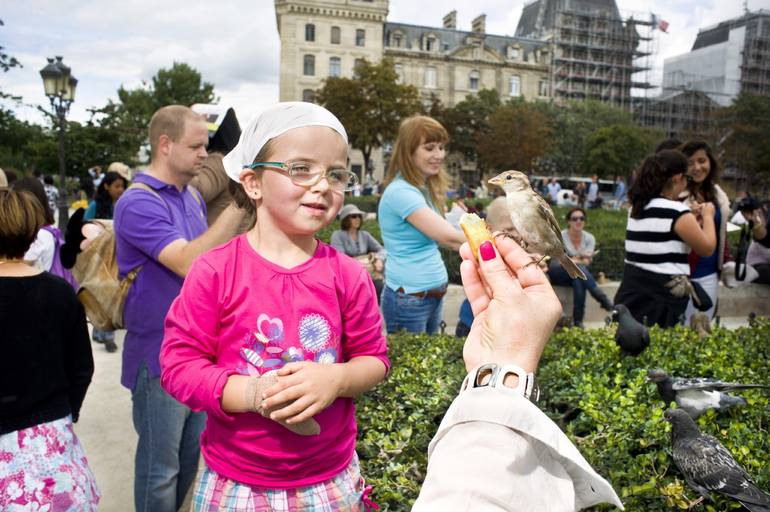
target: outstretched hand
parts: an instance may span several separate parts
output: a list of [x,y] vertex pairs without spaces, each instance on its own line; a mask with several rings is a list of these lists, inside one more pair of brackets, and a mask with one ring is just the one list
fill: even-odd
[[[503,236],[496,236],[495,245],[487,242],[494,251],[494,257],[485,262],[480,256],[478,262],[472,255],[469,245],[465,243],[459,248],[463,261],[460,268],[464,288],[475,317],[464,346],[463,355],[467,370],[485,363],[514,364],[529,372],[534,372],[546,343],[563,310],[561,304],[543,271],[535,265],[528,265],[533,260],[516,242]],[[480,253],[484,253],[483,243]]]

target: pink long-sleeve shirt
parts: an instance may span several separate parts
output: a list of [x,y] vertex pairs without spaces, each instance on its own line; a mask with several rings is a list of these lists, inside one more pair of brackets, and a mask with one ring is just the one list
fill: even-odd
[[206,463],[213,471],[236,481],[266,488],[291,488],[315,484],[332,478],[349,464],[355,447],[356,429],[354,402],[349,398],[338,398],[326,409],[315,415],[322,432],[316,436],[301,436],[256,413],[227,413],[220,407],[223,390],[229,375],[255,375],[279,368],[289,362],[306,360],[327,363],[345,362],[360,356],[375,356],[389,369],[386,343],[373,284],[363,266],[320,241],[312,258],[297,267],[286,269],[261,257],[242,235],[198,258],[188,273],[180,294],[173,304],[166,319],[164,339],[160,355],[162,387],[174,397],[194,410],[208,412],[207,425],[201,437],[201,450]]

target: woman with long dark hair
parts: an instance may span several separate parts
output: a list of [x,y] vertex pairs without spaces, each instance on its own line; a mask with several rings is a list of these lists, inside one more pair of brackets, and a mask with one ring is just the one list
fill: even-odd
[[112,171],[108,171],[104,176],[97,189],[94,200],[90,204],[84,215],[84,220],[101,219],[112,219],[113,215],[114,205],[123,193],[128,187],[128,182],[126,178],[117,172]]
[[[726,227],[730,211],[729,199],[725,193],[718,184],[719,174],[719,166],[709,146],[705,141],[687,141],[681,146],[681,150],[688,159],[688,174],[691,179],[685,193],[687,202],[696,214],[704,203],[710,203],[714,205],[717,242],[717,248],[708,256],[700,256],[693,251],[689,255],[690,271],[690,278],[701,285],[711,299],[712,307],[704,312],[711,318],[714,314],[716,309],[719,278],[724,262],[726,238]],[[697,310],[691,299],[686,311],[686,316],[688,320]]]
[[716,237],[714,225],[714,207],[712,203],[704,203],[700,209],[703,228],[687,205],[678,200],[687,187],[690,178],[687,174],[688,161],[680,151],[664,150],[646,158],[637,172],[636,177],[629,190],[631,208],[628,220],[625,245],[625,262],[623,278],[614,300],[615,304],[625,304],[637,321],[669,327],[680,323],[690,298],[674,296],[666,285],[676,276],[689,276],[688,255],[691,249],[701,256],[712,255],[716,246]]
[[431,334],[437,331],[442,317],[443,297],[447,290],[448,275],[438,248],[441,244],[456,251],[465,240],[464,234],[453,227],[444,217],[444,205],[447,187],[447,176],[444,168],[445,146],[449,138],[446,130],[438,121],[426,116],[414,116],[404,120],[401,124],[385,180],[385,189],[379,203],[378,218],[384,243],[388,256],[388,263],[385,269],[385,286],[382,293],[382,310],[389,334],[404,329],[410,332]]

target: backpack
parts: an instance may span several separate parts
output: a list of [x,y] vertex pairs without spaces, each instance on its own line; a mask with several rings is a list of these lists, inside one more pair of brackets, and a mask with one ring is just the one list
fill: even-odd
[[[80,283],[78,297],[84,308],[89,319],[95,328],[110,331],[125,328],[123,316],[125,301],[131,286],[141,270],[140,266],[129,271],[123,279],[119,278],[114,228],[112,220],[95,220],[90,222],[101,225],[104,229],[77,257],[71,272]],[[140,188],[148,191],[160,199],[168,209],[167,203],[155,190],[143,183],[134,182],[129,188]],[[200,204],[201,200],[197,192],[192,186],[188,186],[196,202]]]
[[54,238],[54,253],[51,266],[48,273],[61,277],[66,281],[77,291],[79,287],[77,282],[70,270],[63,266],[60,255],[62,246],[64,242],[61,232],[58,228],[51,226],[44,226],[41,228],[52,234]]

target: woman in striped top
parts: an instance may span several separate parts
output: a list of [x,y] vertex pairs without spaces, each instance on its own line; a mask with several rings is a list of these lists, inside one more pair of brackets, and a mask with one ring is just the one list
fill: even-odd
[[714,205],[706,202],[701,209],[703,228],[698,222],[687,205],[676,200],[687,187],[688,179],[687,173],[688,161],[681,152],[673,150],[665,150],[646,158],[629,190],[629,196],[632,207],[628,218],[625,248],[626,253],[623,279],[614,300],[615,304],[624,304],[630,311],[635,319],[648,325],[657,324],[664,328],[678,324],[688,305],[688,297],[674,297],[665,285],[676,275],[690,276],[688,256],[690,249],[703,256],[711,255],[716,247],[716,236],[714,222]]

